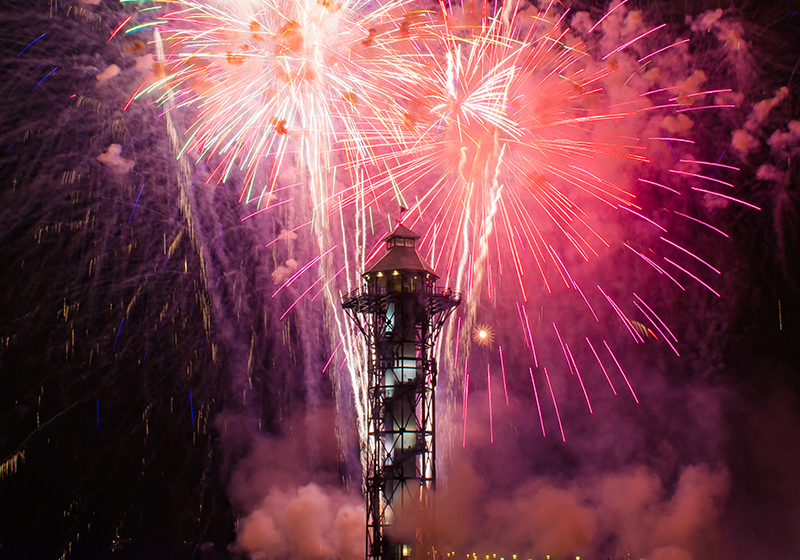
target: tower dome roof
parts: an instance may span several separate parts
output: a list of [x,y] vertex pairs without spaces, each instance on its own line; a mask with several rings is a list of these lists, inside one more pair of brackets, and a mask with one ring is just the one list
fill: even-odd
[[382,241],[386,242],[392,239],[400,238],[407,239],[411,239],[415,240],[420,238],[420,236],[402,224],[398,224],[395,229],[384,237]]
[[391,274],[395,271],[422,272],[429,274],[434,280],[438,278],[434,270],[425,260],[415,248],[415,241],[421,237],[400,223],[394,230],[383,239],[387,244],[387,252],[365,271],[364,275],[376,274],[379,272]]

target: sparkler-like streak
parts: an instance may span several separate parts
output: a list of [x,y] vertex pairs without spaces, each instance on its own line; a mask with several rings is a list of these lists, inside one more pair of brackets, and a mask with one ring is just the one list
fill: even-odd
[[[626,211],[666,234],[666,228],[646,215],[634,192],[603,178],[597,162],[606,157],[646,164],[645,147],[634,139],[613,138],[601,129],[659,107],[684,108],[696,92],[683,91],[662,106],[643,97],[644,107],[634,110],[607,107],[602,84],[620,70],[614,64],[598,65],[583,42],[564,25],[566,13],[556,19],[540,13],[523,22],[520,6],[508,3],[496,13],[473,22],[466,13],[454,14],[441,7],[450,16],[419,41],[420,50],[411,56],[425,58],[428,68],[411,88],[399,79],[392,86],[405,110],[395,128],[394,144],[372,159],[376,171],[369,176],[369,197],[392,200],[410,209],[404,221],[411,229],[423,227],[422,245],[447,284],[467,293],[468,306],[461,328],[473,330],[481,297],[493,299],[491,270],[516,279],[518,310],[540,287],[552,294],[556,278],[561,278],[567,289],[575,289],[598,322],[597,314],[578,283],[567,270],[561,255],[569,256],[574,268],[599,257],[616,240],[608,239],[597,213],[619,220],[612,212]],[[600,288],[600,292],[637,342],[644,342],[619,305]],[[664,27],[659,26],[634,37],[601,57],[604,61]],[[537,361],[530,324],[523,328],[523,338]],[[461,337],[459,353],[468,360],[471,338]],[[354,191],[339,204],[353,204],[363,194]],[[419,189],[423,177],[435,177]],[[451,363],[448,371],[458,371],[458,364]],[[590,410],[588,394],[579,380]]]
[[[642,94],[630,92],[628,101],[614,103],[607,89],[623,66],[614,59],[633,48],[629,57],[643,67],[658,60],[659,54],[687,43],[683,39],[660,49],[655,42],[664,25],[634,31],[617,46],[601,52],[591,36],[597,25],[585,33],[571,31],[566,25],[568,14],[526,13],[520,4],[506,3],[491,15],[442,10],[448,17],[419,40],[420,49],[414,56],[427,58],[429,67],[411,89],[399,81],[392,86],[406,111],[396,126],[396,142],[369,162],[376,168],[369,178],[369,196],[409,207],[403,221],[410,227],[424,232],[421,245],[446,284],[466,293],[462,327],[473,331],[481,301],[515,298],[522,326],[522,337],[539,367],[525,304],[538,292],[555,293],[560,278],[567,290],[575,290],[596,322],[600,322],[598,306],[608,305],[601,314],[617,316],[636,344],[646,342],[632,314],[640,314],[656,328],[656,322],[632,296],[623,301],[599,284],[600,301],[588,297],[579,284],[592,280],[585,271],[595,259],[624,245],[685,292],[685,288],[654,259],[658,258],[681,270],[698,285],[718,294],[692,267],[698,262],[719,275],[718,269],[678,243],[666,242],[680,253],[646,255],[625,243],[606,225],[640,220],[653,228],[653,233],[668,235],[670,221],[655,211],[648,185],[660,188],[666,196],[687,194],[684,188],[639,176],[631,186],[612,180],[603,169],[608,161],[626,162],[637,173],[646,174],[648,144],[667,142],[677,163],[681,145],[694,145],[694,140],[680,137],[624,134],[630,121],[711,108],[725,109],[731,105],[707,99],[730,89],[701,89],[698,84],[658,87],[659,83],[647,83]],[[683,177],[734,187],[732,182],[678,168],[667,171]],[[457,354],[469,361],[471,343],[481,341],[449,332],[446,341],[461,340]],[[566,340],[560,342],[570,372],[580,371]],[[689,185],[690,190],[738,202],[734,197]],[[576,376],[590,412],[592,407],[581,373]],[[341,201],[343,205],[355,202],[355,192]],[[457,359],[446,370],[461,371]],[[678,350],[657,328],[674,353]]]
[[[390,14],[399,4],[390,2],[374,10],[364,10],[361,2],[334,2],[309,0],[301,2],[244,0],[208,2],[190,1],[166,2],[157,22],[169,50],[159,79],[145,91],[173,91],[177,101],[170,109],[192,106],[197,110],[196,120],[185,133],[188,138],[182,151],[196,154],[198,161],[215,161],[210,180],[225,181],[236,167],[245,174],[241,199],[267,204],[283,165],[295,165],[294,155],[308,171],[332,167],[335,145],[345,133],[356,149],[364,147],[357,134],[350,134],[370,124],[361,117],[357,106],[385,100],[387,94],[375,80],[364,80],[365,74],[377,77],[387,70],[380,57],[381,41],[370,35],[390,21]],[[322,178],[311,176],[308,181],[320,200],[330,195]],[[266,162],[271,165],[269,181],[265,182],[259,172]]]
[[[333,288],[338,275],[348,292],[359,282],[356,272],[377,254],[375,218],[400,205],[405,225],[422,233],[421,248],[447,286],[464,293],[471,304],[445,331],[445,346],[457,344],[446,360],[451,396],[463,391],[465,437],[471,343],[485,341],[460,334],[474,332],[481,302],[518,309],[522,338],[533,359],[532,385],[540,367],[526,305],[546,294],[573,290],[595,321],[614,316],[638,345],[646,341],[628,312],[641,314],[678,354],[660,317],[639,298],[624,301],[592,279],[591,263],[623,246],[684,291],[684,287],[657,262],[662,259],[717,295],[692,266],[698,262],[719,275],[719,271],[701,257],[664,236],[666,256],[623,240],[616,225],[627,221],[651,227],[656,235],[669,233],[670,222],[654,210],[662,200],[656,196],[684,196],[690,193],[663,177],[628,177],[604,171],[606,164],[646,176],[647,150],[667,143],[677,163],[735,171],[732,165],[691,160],[678,146],[693,146],[694,140],[646,128],[650,116],[730,106],[710,96],[730,92],[729,88],[701,89],[699,83],[663,84],[654,73],[646,79],[638,75],[664,52],[685,47],[686,39],[663,46],[663,26],[633,26],[611,47],[599,39],[605,26],[628,11],[622,1],[593,25],[568,27],[570,12],[536,11],[523,3],[444,5],[433,11],[413,11],[404,0],[371,4],[354,0],[265,0],[212,1],[182,0],[163,3],[155,21],[167,47],[153,81],[134,96],[159,91],[167,111],[193,106],[196,116],[180,153],[212,168],[208,181],[224,182],[234,171],[243,177],[241,200],[257,204],[255,214],[284,205],[284,170],[294,170],[302,179],[291,205],[305,207],[318,253],[279,287],[275,295],[308,275],[312,276],[282,316],[320,285],[331,313],[331,325],[350,371],[362,441],[366,441],[364,347],[344,325]],[[667,170],[686,181],[707,181],[733,188],[732,182],[680,168]],[[578,357],[552,323],[570,372],[578,372]],[[735,197],[689,185],[689,190],[755,207]],[[621,84],[625,66],[637,68],[612,97],[608,84]],[[584,379],[576,375],[590,412],[592,408]],[[602,299],[580,288],[594,281]],[[701,219],[676,211],[678,215],[718,231]],[[613,391],[617,393],[593,347],[589,344]],[[500,363],[506,397],[505,363]],[[464,379],[455,377],[464,363]]]
[[[35,8],[16,10],[21,29],[7,37],[14,68],[5,87],[12,105],[5,163],[14,187],[6,227],[26,242],[8,240],[10,290],[18,295],[4,305],[8,326],[2,355],[13,360],[55,316],[59,324],[35,358],[53,367],[19,385],[5,430],[10,455],[0,458],[0,478],[12,477],[9,497],[36,479],[38,453],[55,437],[88,428],[101,455],[142,464],[142,478],[163,463],[162,438],[191,440],[206,468],[192,495],[201,529],[225,504],[206,509],[212,463],[219,447],[203,435],[218,411],[245,407],[247,420],[256,420],[259,381],[290,381],[284,398],[264,392],[258,428],[271,430],[303,389],[313,398],[313,375],[322,369],[337,387],[354,387],[356,406],[364,400],[357,367],[365,359],[361,339],[337,322],[335,291],[358,281],[358,266],[367,259],[399,202],[411,210],[403,219],[428,238],[424,250],[450,284],[469,292],[480,320],[495,330],[498,348],[474,348],[468,316],[455,317],[452,344],[444,346],[465,376],[450,388],[442,367],[439,396],[457,392],[467,426],[488,440],[496,424],[498,441],[520,425],[520,410],[535,425],[534,399],[543,437],[570,431],[589,403],[600,416],[623,370],[644,405],[652,405],[632,358],[630,338],[677,353],[692,334],[671,324],[685,300],[671,301],[684,287],[701,312],[720,306],[699,281],[725,296],[729,277],[710,238],[728,235],[715,219],[738,194],[734,159],[717,151],[696,134],[741,96],[716,83],[690,85],[667,60],[703,61],[662,28],[599,63],[605,55],[659,24],[634,25],[633,2],[620,4],[608,17],[530,11],[522,5],[495,13],[493,6],[405,14],[401,7],[374,28],[368,5],[302,4],[309,13],[324,14],[332,31],[319,42],[292,4],[223,1],[197,5],[238,11],[238,19],[211,29],[211,18],[188,18],[187,3],[146,1],[116,8],[70,3],[44,23]],[[131,487],[125,477],[106,476],[105,463],[91,458],[68,465],[81,481],[54,490],[65,505],[61,542],[68,551],[90,522],[89,548],[112,533],[110,526],[153,505],[137,498],[111,510],[91,498],[91,485]],[[525,123],[536,79],[556,114],[539,129]],[[584,49],[572,67],[536,73],[531,58],[569,56],[571,47]],[[552,152],[535,146],[536,139],[592,148],[595,143],[617,145],[607,153]],[[118,139],[127,172],[96,163],[97,148]],[[485,394],[499,366],[507,407],[494,406],[494,418],[487,418]],[[607,204],[563,179],[565,172],[620,197]],[[118,79],[96,88],[92,67],[116,61]],[[235,243],[264,234],[259,247],[242,263]],[[574,71],[612,73],[582,90]],[[231,188],[252,204],[241,212],[227,207]],[[182,158],[171,166],[158,151],[169,143]],[[606,112],[626,115],[606,122],[575,120]],[[551,97],[560,84],[574,97],[560,105]],[[157,99],[166,116],[151,122],[154,108],[140,106]],[[75,375],[82,385],[65,392],[62,381]],[[248,397],[217,399],[246,385]],[[625,156],[626,151],[654,160],[651,167]],[[591,253],[570,227],[579,230],[600,255]],[[166,40],[144,46],[156,27]],[[269,257],[283,269],[269,281],[269,271]],[[565,344],[556,347],[551,323],[556,323]],[[209,181],[230,179],[220,190],[202,186]],[[268,40],[265,28],[287,12]],[[618,408],[635,407],[622,390]],[[58,286],[36,281],[48,276],[60,279]],[[612,37],[603,24],[616,25],[620,36]],[[634,284],[643,268],[648,286]],[[248,119],[266,106],[261,122]],[[767,126],[752,135],[765,142]],[[636,196],[626,198],[606,181]],[[112,411],[127,410],[121,424]],[[587,232],[590,225],[609,246]],[[318,348],[320,355],[292,351]],[[321,74],[302,73],[316,64]],[[26,529],[21,514],[13,526]]]
[[[342,236],[333,235],[327,201],[336,197],[337,163],[344,158],[354,166],[348,185],[360,191],[358,164],[374,148],[364,140],[369,130],[385,128],[382,112],[393,103],[381,77],[392,71],[398,56],[389,47],[407,33],[413,22],[402,0],[375,5],[358,0],[251,1],[184,1],[160,2],[155,21],[143,24],[158,26],[166,52],[155,69],[157,79],[143,83],[134,98],[158,91],[166,112],[192,110],[195,120],[187,129],[179,157],[191,157],[211,170],[207,181],[224,182],[235,172],[243,179],[240,200],[257,205],[250,217],[289,202],[312,213],[310,228],[319,253],[276,289],[273,297],[305,275],[316,274],[316,278],[284,312],[281,319],[321,281],[328,308],[333,310],[332,328],[352,351],[347,353],[363,442],[366,435],[363,408],[366,392],[363,373],[363,347],[343,324],[335,291],[328,287],[343,269],[348,291],[358,282],[354,270],[365,261],[366,231],[363,199],[354,204],[361,215],[354,220],[356,239],[345,233],[345,221],[341,218]],[[287,196],[283,192],[286,169],[294,169],[303,182]],[[323,257],[340,244],[337,254],[347,258],[343,268]],[[140,30],[144,25],[134,25],[127,32]]]

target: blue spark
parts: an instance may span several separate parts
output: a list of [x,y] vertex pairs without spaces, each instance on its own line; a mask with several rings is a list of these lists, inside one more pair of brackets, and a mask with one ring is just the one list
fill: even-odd
[[32,91],[35,91],[43,81],[58,69],[58,67],[56,67],[52,70],[41,80],[37,84],[33,89]]
[[[678,161],[678,159],[675,153],[671,143],[669,139],[667,139],[668,144],[675,160],[677,163]],[[665,138],[667,138],[666,133],[664,135]]]
[[113,348],[115,351],[119,335],[121,331],[121,328],[124,322],[124,317],[123,317],[120,324],[115,340],[114,346]]
[[[717,162],[717,164],[719,164],[726,153],[726,152],[724,149],[723,151]],[[718,168],[716,167],[715,167],[712,172],[711,177],[713,178],[715,173]]]
[[190,389],[189,393],[190,399],[190,407],[192,422],[192,426],[194,426],[194,413],[193,406],[192,393]]
[[16,57],[20,57],[25,51],[42,38],[46,36],[46,33],[43,33],[43,34],[26,46]]
[[137,205],[146,183],[143,183],[143,184],[138,195],[137,196],[135,203],[128,221],[128,225],[131,221]]

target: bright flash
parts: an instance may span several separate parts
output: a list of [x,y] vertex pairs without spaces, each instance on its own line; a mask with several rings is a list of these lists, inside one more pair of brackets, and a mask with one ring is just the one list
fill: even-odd
[[475,327],[473,331],[472,337],[474,342],[480,345],[489,345],[493,342],[494,336],[494,331],[489,327],[484,325],[480,325]]

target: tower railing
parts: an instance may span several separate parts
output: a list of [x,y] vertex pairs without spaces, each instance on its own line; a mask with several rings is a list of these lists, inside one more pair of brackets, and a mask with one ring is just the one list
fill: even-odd
[[389,239],[387,254],[362,275],[365,283],[342,297],[341,305],[360,330],[369,349],[365,356],[367,373],[366,409],[368,439],[365,450],[366,551],[368,560],[434,560],[434,539],[430,522],[423,521],[424,516],[433,516],[433,495],[436,479],[435,417],[435,390],[438,374],[435,353],[436,341],[446,320],[461,300],[461,294],[447,287],[436,286],[437,277],[416,251],[408,251],[417,235],[398,226]]
[[[372,286],[368,285],[360,287],[350,292],[342,297],[342,305],[346,306],[350,303],[361,298],[371,296],[383,296],[393,294],[401,294],[405,293],[412,294],[420,294],[449,297],[455,301],[460,303],[461,297],[461,292],[454,292],[451,288],[438,286],[431,284],[406,289],[389,289],[394,287],[385,285],[381,286]],[[405,288],[405,286],[400,287]]]

